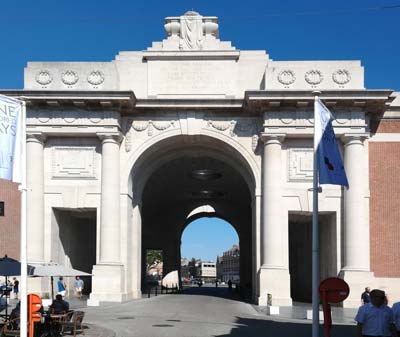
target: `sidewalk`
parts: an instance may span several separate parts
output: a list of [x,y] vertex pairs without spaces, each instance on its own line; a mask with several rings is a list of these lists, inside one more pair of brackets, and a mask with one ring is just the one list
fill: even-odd
[[[287,306],[283,306],[279,307],[280,312],[279,315],[274,315],[269,317],[275,317],[290,320],[302,320],[307,322],[311,322],[311,320],[307,320],[307,310],[312,310],[312,305],[307,303],[301,303],[295,302],[292,307]],[[358,308],[350,308],[332,307],[332,320],[334,324],[342,324],[351,325],[355,324],[354,318],[356,315]],[[257,311],[264,314],[267,314],[267,307],[253,306]]]

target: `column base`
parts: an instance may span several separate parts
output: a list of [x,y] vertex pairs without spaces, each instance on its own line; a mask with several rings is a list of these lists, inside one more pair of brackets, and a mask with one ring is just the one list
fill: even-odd
[[[260,289],[259,294],[257,301],[258,305],[263,306],[271,305],[276,306],[292,306],[292,300],[290,294],[290,275],[288,269],[274,269],[265,267],[261,267],[259,273],[259,285]],[[272,295],[271,302],[272,303],[268,303],[268,294]]]
[[361,294],[365,291],[365,287],[369,287],[373,288],[372,285],[374,282],[374,276],[372,272],[368,271],[343,270],[339,273],[339,277],[346,281],[349,285],[350,291],[349,297],[343,302],[343,308],[358,308],[361,304]]
[[126,301],[128,298],[127,294],[125,291],[125,274],[124,269],[122,265],[99,264],[93,266],[92,287],[92,292],[90,295],[90,300],[94,301],[103,302],[119,302]]

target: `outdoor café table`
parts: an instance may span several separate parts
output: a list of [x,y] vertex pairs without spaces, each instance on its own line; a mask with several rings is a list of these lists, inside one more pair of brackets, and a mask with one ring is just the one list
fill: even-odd
[[38,333],[35,333],[35,336],[47,337],[48,336],[60,336],[62,326],[61,326],[60,322],[65,318],[67,314],[51,314],[50,312],[46,312],[41,316],[44,318],[43,323],[38,326],[37,325]]

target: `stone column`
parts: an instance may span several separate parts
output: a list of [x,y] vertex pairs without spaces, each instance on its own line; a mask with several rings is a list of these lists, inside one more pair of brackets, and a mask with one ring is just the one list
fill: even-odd
[[[344,164],[349,184],[349,189],[344,189],[344,216],[343,233],[344,237],[343,244],[343,266],[340,274],[346,281],[349,285],[351,289],[358,289],[362,290],[365,286],[373,284],[373,274],[369,271],[370,267],[369,240],[369,223],[366,212],[365,203],[365,196],[367,181],[365,164],[365,155],[363,143],[365,135],[346,135],[342,138],[345,144],[344,149]],[[355,307],[359,306],[359,292],[353,291],[344,303],[344,307]]]
[[363,140],[362,136],[346,136],[344,139],[345,143],[344,160],[344,164],[349,184],[349,189],[344,191],[344,264],[343,269],[348,270],[369,271],[369,225],[366,218],[365,207],[365,168],[363,164],[365,162]]
[[27,186],[28,190],[27,195],[27,228],[28,242],[27,253],[29,262],[40,262],[44,261],[44,146],[45,138],[42,133],[27,133]]
[[120,160],[119,156],[120,140],[118,136],[110,135],[100,136],[102,141],[102,158],[101,191],[100,230],[100,241],[99,260],[100,264],[118,264],[121,262],[120,245]]
[[99,250],[98,263],[93,267],[92,292],[88,303],[91,305],[97,305],[99,301],[112,301],[119,302],[127,299],[127,293],[125,281],[125,269],[121,262],[121,233],[120,214],[121,210],[120,205],[120,144],[121,136],[117,134],[98,134],[102,144],[102,163],[101,186],[100,221],[100,225],[98,231],[100,237],[97,242],[99,242]]
[[262,134],[262,139],[264,143],[263,162],[262,209],[261,244],[261,265],[259,282],[260,292],[258,301],[260,305],[267,305],[268,294],[272,295],[272,301],[273,305],[291,305],[290,290],[290,278],[288,268],[288,264],[285,260],[285,250],[288,250],[288,238],[284,236],[285,228],[288,224],[284,222],[284,210],[285,210],[282,197],[282,188],[284,171],[282,165],[282,142],[285,135],[275,134]]
[[282,153],[282,146],[281,142],[285,138],[281,135],[263,135],[262,140],[264,141],[263,166],[263,197],[262,204],[263,208],[262,217],[262,231],[261,235],[262,249],[261,263],[263,268],[283,268],[283,241],[281,221],[282,203],[281,198],[282,172],[282,165],[281,161]]

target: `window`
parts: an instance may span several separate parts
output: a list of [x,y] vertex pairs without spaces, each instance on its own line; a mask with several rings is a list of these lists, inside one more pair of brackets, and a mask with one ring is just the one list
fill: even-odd
[[4,201],[0,201],[0,216],[4,216]]

